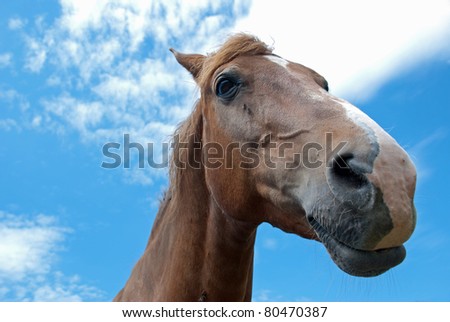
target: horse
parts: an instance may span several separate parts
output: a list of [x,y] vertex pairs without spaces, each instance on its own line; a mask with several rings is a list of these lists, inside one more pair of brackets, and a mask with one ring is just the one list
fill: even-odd
[[169,186],[162,200],[144,253],[135,265],[127,282],[113,301],[251,301],[255,237],[258,226],[265,222],[286,232],[322,243],[337,266],[350,275],[365,277],[376,276],[401,263],[406,255],[404,244],[411,236],[416,224],[416,210],[413,202],[416,182],[415,166],[403,148],[373,120],[355,106],[329,93],[326,79],[308,67],[284,59],[274,53],[272,48],[253,35],[236,34],[229,37],[218,50],[208,55],[180,53],[170,48],[176,60],[191,74],[200,90],[200,96],[191,113],[175,132],[169,170]]

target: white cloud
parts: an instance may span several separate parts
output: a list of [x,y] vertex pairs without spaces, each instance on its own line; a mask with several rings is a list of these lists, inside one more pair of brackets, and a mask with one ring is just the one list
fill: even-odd
[[40,43],[36,40],[28,37],[27,44],[29,51],[28,50],[25,66],[26,69],[32,72],[37,73],[41,70],[46,60],[47,54],[45,47]]
[[9,53],[3,53],[5,54],[0,54],[0,69],[2,68],[9,67],[12,63],[12,55]]
[[[192,52],[207,52],[220,43],[228,33],[236,18],[227,15],[234,10],[242,14],[249,5],[248,1],[220,3],[212,0],[190,1],[161,1],[95,0],[89,1],[61,0],[61,14],[47,27],[25,36],[27,48],[26,69],[39,74],[46,66],[46,84],[57,92],[55,96],[41,98],[42,111],[36,110],[28,117],[31,128],[51,130],[58,134],[73,130],[79,133],[83,141],[102,143],[112,140],[120,140],[124,133],[128,133],[145,146],[149,142],[159,143],[166,141],[177,125],[190,111],[195,101],[195,85],[189,74],[177,63],[168,49],[174,47],[181,51]],[[126,177],[128,182],[150,183],[153,173],[138,171]],[[137,179],[145,173],[146,177]]]
[[273,238],[265,238],[263,242],[263,247],[266,249],[270,250],[274,250],[278,249],[278,243],[277,239]]
[[[27,37],[28,52],[26,68],[37,73],[46,65],[50,67],[51,74],[47,79],[47,84],[55,88],[61,87],[61,94],[51,99],[43,99],[44,111],[35,125],[56,130],[60,134],[66,124],[80,133],[84,139],[105,140],[101,135],[116,133],[117,139],[124,131],[135,133],[141,139],[156,142],[170,133],[181,119],[187,115],[194,102],[194,84],[183,68],[177,65],[168,48],[173,46],[183,50],[202,51],[212,43],[218,44],[228,30],[224,25],[231,27],[234,18],[227,17],[225,12],[233,9],[233,3],[221,4],[210,0],[191,2],[142,1],[110,0],[86,1],[61,0],[62,13],[49,28],[45,28],[39,36]],[[240,2],[235,10],[244,11],[245,3]]]
[[[0,131],[20,131],[23,127],[20,121],[24,118],[25,113],[29,110],[30,105],[26,97],[22,95],[13,89],[4,88],[0,88],[0,108],[2,111],[3,116],[0,120]],[[20,118],[17,117],[18,114]]]
[[124,181],[129,184],[131,184],[150,185],[154,183],[155,175],[153,174],[157,171],[152,171],[151,175],[147,169],[140,169],[136,166],[132,167],[134,168],[129,169],[123,173],[124,175]]
[[[106,107],[99,102],[93,101],[93,102],[78,100],[66,94],[62,94],[59,98],[44,102],[45,109],[53,116],[62,119],[70,125],[74,129],[78,131],[83,135],[88,135],[90,129],[98,124],[106,111]],[[35,122],[35,125],[39,125],[42,121],[42,116],[39,122]],[[39,118],[37,115],[34,119]]]
[[0,130],[2,131],[6,131],[6,132],[14,130],[20,130],[20,126],[18,125],[17,121],[11,118],[8,118],[4,119],[0,119]]
[[41,125],[42,121],[42,117],[38,115],[38,116],[33,117],[32,121],[31,122],[31,126],[34,128],[39,128]]
[[7,107],[11,109],[19,109],[23,112],[29,109],[30,104],[29,103],[25,96],[24,96],[15,90],[13,89],[0,89],[0,104]]
[[32,219],[27,218],[23,216],[18,216],[2,212],[0,212],[0,276],[15,280],[23,279],[27,274],[43,274],[48,272],[54,259],[55,251],[56,246],[63,240],[66,230],[56,225],[53,217],[40,215]]
[[263,290],[257,291],[253,296],[252,300],[258,302],[278,302],[283,300],[283,296],[274,294],[273,291],[265,289]]
[[94,300],[98,300],[104,297],[103,292],[99,291],[97,288],[82,284],[80,277],[76,275],[69,278],[65,277],[60,271],[53,274],[53,281],[48,284],[40,285],[32,292],[32,301],[43,302],[79,302],[87,299]]
[[78,276],[67,277],[55,269],[55,264],[59,258],[58,253],[63,250],[63,246],[66,235],[71,231],[67,228],[59,225],[55,217],[44,215],[31,216],[17,215],[0,211],[0,300],[37,301],[53,301],[57,300],[72,301],[80,301],[86,299],[96,299],[103,296],[102,292],[93,287],[82,284]]
[[414,162],[416,167],[419,187],[423,183],[433,174],[434,169],[429,165],[431,164],[427,160],[429,153],[433,148],[436,143],[443,140],[447,135],[447,131],[441,128],[434,131],[411,147],[407,149],[408,154],[410,155]]
[[11,30],[18,30],[23,28],[26,24],[26,20],[21,19],[16,17],[17,18],[12,18],[8,20],[8,28]]
[[354,99],[364,99],[370,96],[386,81],[397,73],[423,60],[442,53],[450,54],[450,4],[447,0],[427,1],[359,1],[355,0],[335,1],[331,0],[313,1],[296,1],[295,4],[286,0],[277,1],[254,1],[248,16],[238,22],[234,30],[251,32],[259,36],[269,44],[274,44],[276,53],[290,60],[301,63],[316,70],[327,78],[333,93]]

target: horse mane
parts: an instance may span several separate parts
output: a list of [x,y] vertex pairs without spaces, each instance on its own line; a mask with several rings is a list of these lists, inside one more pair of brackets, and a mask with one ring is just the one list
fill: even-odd
[[[174,188],[181,186],[181,181],[185,179],[183,174],[194,164],[202,168],[201,161],[202,116],[202,97],[196,104],[193,111],[186,120],[181,123],[176,130],[173,137],[173,154],[172,152],[169,168],[170,183],[168,193],[171,197],[166,199],[170,199],[176,197]],[[239,33],[231,37],[215,52],[208,54],[203,61],[202,66],[198,66],[201,70],[196,79],[198,85],[201,89],[208,84],[214,73],[219,67],[231,61],[240,56],[244,56],[267,55],[272,54],[272,49],[267,45],[256,37],[247,34]],[[190,181],[189,178],[185,178]]]

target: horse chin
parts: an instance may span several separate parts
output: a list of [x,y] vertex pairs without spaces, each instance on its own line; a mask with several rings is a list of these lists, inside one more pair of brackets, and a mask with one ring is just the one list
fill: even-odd
[[322,243],[323,243],[334,262],[339,268],[350,275],[362,277],[370,277],[377,276],[398,265],[403,261],[406,255],[406,251],[404,245],[395,247],[371,251],[355,249],[339,241],[335,238],[313,218],[309,216],[308,220]]

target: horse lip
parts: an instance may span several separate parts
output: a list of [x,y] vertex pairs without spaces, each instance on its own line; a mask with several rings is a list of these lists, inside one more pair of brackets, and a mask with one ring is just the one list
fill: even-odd
[[320,240],[324,245],[333,260],[339,268],[350,275],[362,277],[371,277],[379,275],[385,272],[391,268],[400,264],[404,259],[406,255],[406,250],[403,245],[396,247],[370,251],[355,249],[341,242],[335,238],[311,216],[308,216],[308,221],[313,228]]

